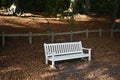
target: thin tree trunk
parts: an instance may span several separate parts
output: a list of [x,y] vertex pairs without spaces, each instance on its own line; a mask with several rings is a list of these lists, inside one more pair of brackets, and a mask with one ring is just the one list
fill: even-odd
[[113,10],[114,9],[112,16],[111,27],[113,30],[115,27],[115,22],[118,10],[119,2],[119,0],[115,0],[114,6]]
[[86,2],[86,14],[89,14],[90,8],[90,1],[89,0],[85,0]]
[[19,0],[14,0],[12,5],[10,6],[9,10],[8,10],[10,14],[17,15],[15,14],[19,12],[19,7],[18,3],[19,5]]
[[83,6],[82,4],[84,11],[85,14],[89,14],[90,8],[90,1],[88,0],[84,0],[83,2]]
[[15,13],[19,11],[19,0],[14,0],[14,4],[16,5],[16,12]]
[[0,8],[1,6],[1,0],[0,1]]
[[74,6],[75,4],[75,0],[71,0],[70,3],[70,5],[68,9],[68,12],[73,13]]

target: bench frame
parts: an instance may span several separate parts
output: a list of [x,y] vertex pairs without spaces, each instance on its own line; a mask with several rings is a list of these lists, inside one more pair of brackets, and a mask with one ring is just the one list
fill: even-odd
[[[51,44],[44,43],[45,58],[45,64],[48,64],[48,61],[51,61],[52,63],[51,67],[55,68],[55,67],[54,64],[55,66],[55,61],[59,61],[73,59],[81,58],[88,57],[88,60],[91,61],[91,48],[86,48],[82,47],[82,45],[81,41],[77,42],[73,42],[61,43],[49,43]],[[84,51],[88,51],[86,52],[84,54]]]

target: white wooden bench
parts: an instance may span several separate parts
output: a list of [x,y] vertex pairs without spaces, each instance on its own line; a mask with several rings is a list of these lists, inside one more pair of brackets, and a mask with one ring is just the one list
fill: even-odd
[[[81,41],[78,42],[74,42],[60,43],[52,43],[48,44],[44,43],[45,58],[45,63],[48,64],[48,61],[51,61],[52,63],[51,67],[55,67],[54,64],[55,66],[55,61],[60,61],[64,60],[73,59],[81,58],[88,57],[89,62],[91,59],[91,48],[83,48],[82,45]],[[84,53],[84,49],[85,51],[88,53]]]

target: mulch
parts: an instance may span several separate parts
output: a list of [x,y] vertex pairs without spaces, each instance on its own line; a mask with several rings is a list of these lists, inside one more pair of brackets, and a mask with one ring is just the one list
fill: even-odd
[[[56,69],[52,69],[49,65],[45,65],[45,58],[43,46],[43,43],[50,43],[51,38],[43,36],[44,37],[34,37],[33,39],[33,43],[31,46],[28,42],[28,38],[26,37],[6,37],[6,43],[5,47],[0,46],[0,80],[120,80],[120,40],[120,36],[117,32],[111,40],[110,35],[109,33],[105,33],[101,38],[96,35],[92,34],[87,38],[85,38],[84,34],[82,35],[74,35],[74,37],[73,41],[82,41],[84,47],[88,47],[92,48],[92,61],[90,62],[86,59],[88,58],[80,59],[68,60],[64,61],[56,62]],[[11,33],[27,33],[30,31],[34,32],[32,33],[37,33],[37,32],[41,33],[45,33],[46,31],[46,26],[49,24],[44,23],[40,23],[40,18],[33,18],[35,19],[30,18],[8,17],[2,17],[3,20],[0,19],[1,24],[0,25],[0,32]],[[62,24],[65,23],[61,21],[60,20],[61,24],[58,24],[59,21],[54,20],[53,22],[55,21],[56,23],[50,23],[50,26],[54,32],[64,32],[73,30],[74,31],[78,30],[91,29],[97,29],[102,28],[106,30],[110,29],[107,27],[108,28],[104,27],[107,25],[108,26],[109,21],[105,23],[106,19],[102,18],[97,18],[87,22],[84,21],[80,22],[75,22],[80,26],[73,28],[69,27],[68,28],[69,24]],[[66,36],[55,37],[55,42],[68,42],[70,39]],[[15,20],[18,18],[18,21]],[[116,25],[119,26],[119,23]],[[2,45],[1,42],[0,45]],[[51,64],[51,62],[48,63]]]

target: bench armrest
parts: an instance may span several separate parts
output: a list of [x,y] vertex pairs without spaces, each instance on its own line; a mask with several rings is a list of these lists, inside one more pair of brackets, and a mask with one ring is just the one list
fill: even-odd
[[81,49],[86,50],[87,50],[89,55],[91,55],[91,48],[84,48],[84,47]]
[[53,61],[54,60],[55,54],[55,52],[51,52],[53,53],[49,52],[46,52],[52,55],[48,55],[45,57],[52,56]]
[[91,48],[86,48],[82,47],[82,49],[87,50],[91,50]]

